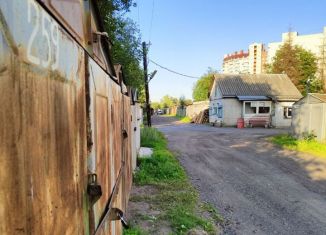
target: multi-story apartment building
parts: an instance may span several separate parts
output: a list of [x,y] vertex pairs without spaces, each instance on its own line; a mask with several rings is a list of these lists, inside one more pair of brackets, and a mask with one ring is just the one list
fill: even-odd
[[238,52],[233,52],[235,53],[225,55],[223,61],[223,73],[235,74],[248,73],[249,73],[249,53],[247,52],[240,51]]
[[291,40],[292,44],[300,46],[307,50],[308,50],[315,54],[318,60],[318,76],[324,80],[325,88],[326,86],[326,27],[324,27],[323,32],[314,34],[303,35],[299,35],[298,32],[287,32],[282,34],[282,42],[273,42],[268,44],[268,50],[267,63],[272,63],[277,50],[287,41]]
[[261,43],[254,43],[250,45],[249,46],[249,73],[252,74],[260,74],[265,73],[265,68],[267,53],[263,44]]
[[249,45],[249,49],[247,52],[241,51],[230,54],[225,55],[223,61],[223,74],[259,74],[264,73],[264,69],[266,61],[266,51],[264,45],[260,43],[254,43]]

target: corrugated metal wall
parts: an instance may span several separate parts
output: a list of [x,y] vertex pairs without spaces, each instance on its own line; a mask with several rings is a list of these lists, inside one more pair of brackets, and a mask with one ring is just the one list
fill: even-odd
[[292,130],[296,136],[301,137],[305,133],[314,133],[317,137],[318,140],[322,141],[326,141],[326,103],[308,103],[304,99],[300,104],[294,105],[292,111]]
[[[100,43],[92,54],[87,47],[89,40],[84,26],[95,17],[91,11],[85,13],[85,1],[42,1],[46,8],[34,0],[0,1],[0,100],[1,104],[0,115],[0,234],[93,234],[96,230],[97,234],[122,234],[121,222],[109,213],[115,208],[125,212],[132,181],[132,136],[132,117],[130,97],[121,93],[121,85],[112,73],[111,67],[103,54],[96,56],[96,53],[103,53]],[[96,201],[92,201],[87,191],[92,173],[97,175],[97,184],[101,186],[102,196]],[[89,25],[96,30],[97,24],[93,23]]]

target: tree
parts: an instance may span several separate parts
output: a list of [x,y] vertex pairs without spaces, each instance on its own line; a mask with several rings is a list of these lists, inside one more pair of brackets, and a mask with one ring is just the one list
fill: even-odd
[[152,102],[151,105],[151,107],[155,110],[161,109],[161,104],[158,102]]
[[176,106],[178,103],[178,99],[168,95],[164,95],[166,96],[163,96],[160,103],[161,103],[161,107],[164,108],[168,108],[174,106]]
[[125,17],[125,13],[129,11],[131,7],[135,5],[132,0],[104,0],[102,1],[98,1],[101,15],[103,19],[105,31],[107,32],[112,43],[112,55],[113,63],[121,64],[123,66],[123,70],[126,82],[126,85],[138,88],[141,97],[143,97],[144,86],[143,73],[140,64],[142,57],[140,34],[137,25],[129,18]]
[[200,78],[195,84],[193,88],[193,91],[192,96],[194,101],[200,101],[207,100],[209,96],[209,94],[213,85],[214,79],[214,74],[217,73],[217,72],[210,68],[207,73]]
[[187,100],[183,94],[182,97],[181,95],[178,101],[178,106],[182,107],[183,109],[186,105],[187,106],[192,104],[192,100],[188,99]]
[[301,47],[296,45],[292,45],[291,38],[288,42],[284,43],[276,53],[273,59],[272,63],[269,67],[269,72],[278,74],[282,73],[286,73],[290,79],[300,92],[305,93],[306,91],[306,87],[309,86],[310,87],[309,92],[316,92],[320,91],[321,87],[320,80],[316,77],[317,67],[317,58],[312,52],[308,51]]

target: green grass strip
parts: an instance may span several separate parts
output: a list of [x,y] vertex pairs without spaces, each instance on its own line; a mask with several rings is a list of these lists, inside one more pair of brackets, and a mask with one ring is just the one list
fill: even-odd
[[296,138],[292,136],[287,134],[282,134],[284,135],[279,135],[272,137],[272,142],[287,149],[308,153],[317,156],[326,158],[326,144],[324,143],[319,142],[314,139],[296,139]]
[[[134,197],[133,201],[145,201],[149,202],[154,206],[160,209],[163,213],[160,219],[168,221],[172,227],[173,231],[173,234],[186,234],[186,232],[193,228],[200,228],[211,234],[215,234],[216,230],[214,222],[220,222],[223,220],[216,210],[211,205],[206,211],[212,214],[215,221],[213,221],[203,218],[199,215],[198,210],[202,210],[204,208],[199,208],[200,203],[198,193],[189,181],[185,172],[176,158],[167,148],[167,142],[163,134],[156,129],[147,127],[141,129],[141,145],[145,147],[149,147],[153,148],[153,155],[149,158],[140,159],[140,168],[134,177],[134,182],[138,185],[151,185],[156,187],[159,193],[152,195],[146,195],[146,197]],[[128,235],[133,233],[124,233]]]

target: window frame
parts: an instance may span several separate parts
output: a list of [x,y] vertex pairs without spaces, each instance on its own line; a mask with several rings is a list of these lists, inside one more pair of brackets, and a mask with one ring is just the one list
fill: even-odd
[[[284,106],[283,109],[283,118],[288,119],[292,119],[292,106]],[[291,115],[289,115],[289,114],[289,109],[291,113]]]
[[219,105],[217,109],[217,117],[219,118],[223,118],[223,106],[221,105]]

